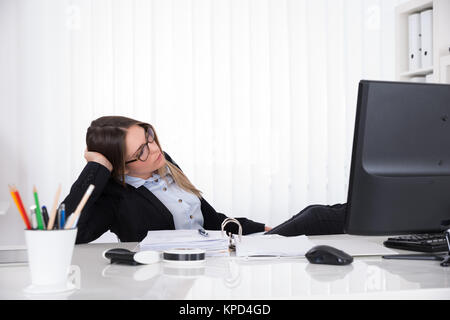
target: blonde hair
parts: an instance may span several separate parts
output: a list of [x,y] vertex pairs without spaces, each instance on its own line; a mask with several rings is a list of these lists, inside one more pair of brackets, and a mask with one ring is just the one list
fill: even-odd
[[170,173],[175,183],[184,190],[192,193],[196,195],[197,197],[202,198],[201,191],[196,188],[189,180],[185,174],[175,165],[170,162],[171,161],[166,160],[167,167],[165,167],[163,167],[157,170],[158,174],[165,179],[166,179],[166,175],[168,174],[167,168],[168,167],[170,171]]

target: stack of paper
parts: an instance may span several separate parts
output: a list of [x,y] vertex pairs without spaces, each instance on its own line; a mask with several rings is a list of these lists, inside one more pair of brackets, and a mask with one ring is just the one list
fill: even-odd
[[146,237],[138,245],[140,251],[149,250],[161,251],[178,248],[193,248],[205,250],[207,256],[228,255],[228,237],[222,235],[220,231],[207,231],[208,235],[206,236],[201,235],[197,230],[162,230],[158,231],[149,231]]
[[306,252],[315,245],[305,236],[286,237],[278,235],[256,235],[254,236],[248,236],[242,237],[242,241],[237,240],[236,245],[236,255],[240,257],[273,256],[283,257],[300,256],[304,256]]

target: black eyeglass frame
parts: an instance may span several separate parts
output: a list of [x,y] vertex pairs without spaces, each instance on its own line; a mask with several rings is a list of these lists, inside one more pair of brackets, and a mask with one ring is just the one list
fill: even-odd
[[[155,140],[155,136],[153,128],[151,125],[141,125],[146,131],[145,137],[147,141],[147,143],[141,145],[137,151],[135,153],[141,154],[135,158],[124,163],[126,164],[132,163],[138,161],[143,161],[143,162],[147,160],[150,153],[149,147],[149,143],[153,143]],[[141,158],[144,153],[143,151],[146,147],[147,149],[147,155],[145,159]]]

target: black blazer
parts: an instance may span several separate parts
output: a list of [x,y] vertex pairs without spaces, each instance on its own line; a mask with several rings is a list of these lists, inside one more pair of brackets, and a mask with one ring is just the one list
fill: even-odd
[[[113,179],[107,168],[95,162],[88,162],[78,178],[72,186],[69,195],[63,200],[68,216],[75,210],[90,183],[96,186],[82,211],[77,225],[78,229],[76,243],[87,243],[96,239],[109,230],[117,235],[122,242],[139,242],[144,239],[149,230],[175,230],[172,214],[157,197],[144,186],[137,188],[127,184],[125,187]],[[201,209],[204,220],[204,228],[208,230],[220,230],[221,223],[228,217],[218,212],[202,197],[201,202]],[[264,224],[255,222],[245,218],[237,218],[243,229],[243,234],[247,234],[264,231]],[[225,229],[235,234],[239,231],[235,224],[229,223]],[[164,152],[166,159],[178,167],[168,154]]]

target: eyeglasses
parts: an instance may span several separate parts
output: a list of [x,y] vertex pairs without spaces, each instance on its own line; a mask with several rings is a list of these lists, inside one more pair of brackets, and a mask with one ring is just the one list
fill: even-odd
[[138,155],[135,159],[124,162],[127,164],[140,160],[138,161],[143,161],[143,162],[147,160],[150,153],[149,146],[150,143],[153,143],[155,135],[153,130],[151,126],[150,125],[147,129],[145,137],[147,142],[139,147],[139,149],[134,153]]

